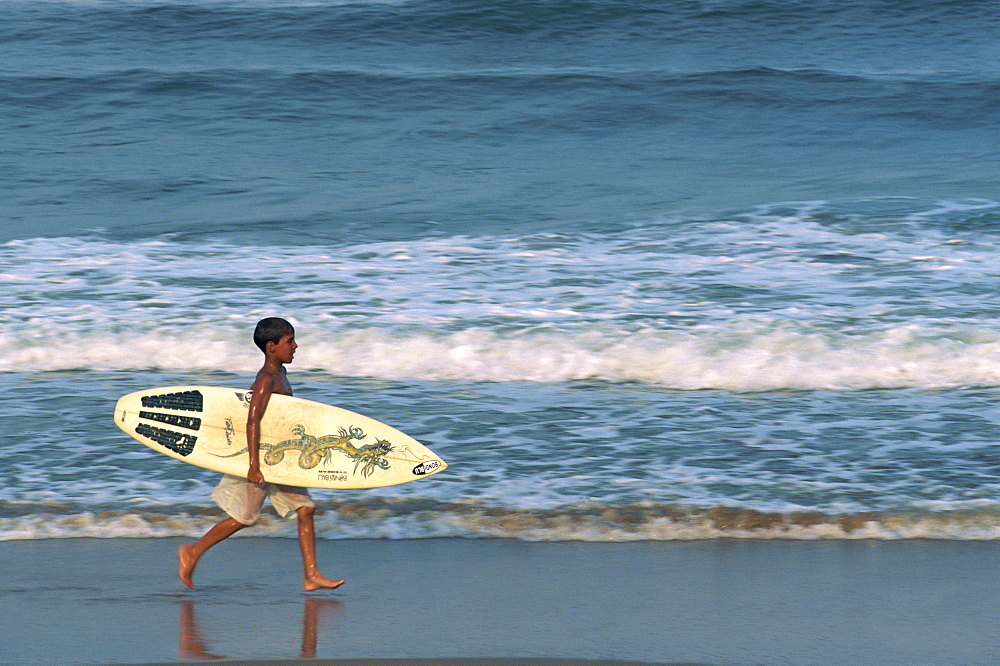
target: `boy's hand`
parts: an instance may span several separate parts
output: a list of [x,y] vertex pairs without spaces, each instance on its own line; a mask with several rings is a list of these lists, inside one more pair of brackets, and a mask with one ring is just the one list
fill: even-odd
[[259,466],[250,465],[247,475],[247,480],[252,483],[260,484],[265,482],[264,478]]

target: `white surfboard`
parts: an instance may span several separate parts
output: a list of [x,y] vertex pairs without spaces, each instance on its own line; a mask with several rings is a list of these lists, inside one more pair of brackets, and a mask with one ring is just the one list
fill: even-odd
[[[354,489],[395,485],[423,478],[444,470],[447,466],[442,459],[413,438],[377,420],[347,410],[303,399],[273,393],[261,422],[260,459],[261,470],[266,481],[315,488]],[[251,392],[243,389],[202,386],[176,386],[156,388],[124,395],[115,407],[115,421],[122,430],[149,448],[184,462],[227,474],[245,477],[249,463],[245,430]]]

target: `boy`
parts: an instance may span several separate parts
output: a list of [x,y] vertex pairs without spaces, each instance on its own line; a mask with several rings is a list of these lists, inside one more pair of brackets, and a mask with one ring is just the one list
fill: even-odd
[[294,330],[290,323],[281,318],[266,318],[257,323],[253,341],[264,352],[265,360],[253,383],[246,430],[250,463],[246,478],[225,475],[211,496],[230,517],[215,525],[197,542],[183,545],[178,549],[180,579],[189,589],[194,589],[193,576],[197,562],[209,548],[257,521],[265,498],[269,498],[276,511],[285,518],[296,512],[298,518],[298,534],[304,569],[303,586],[305,590],[334,589],[344,584],[345,580],[332,580],[320,575],[316,561],[313,515],[316,507],[305,488],[267,483],[262,474],[259,461],[260,423],[272,394],[293,395],[284,365],[291,363],[297,346],[294,337]]

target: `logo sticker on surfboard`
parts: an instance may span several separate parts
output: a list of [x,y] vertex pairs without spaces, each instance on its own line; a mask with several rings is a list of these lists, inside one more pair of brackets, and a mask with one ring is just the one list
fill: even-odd
[[425,475],[434,472],[441,466],[441,462],[436,460],[428,461],[419,464],[413,468],[413,474],[419,476]]

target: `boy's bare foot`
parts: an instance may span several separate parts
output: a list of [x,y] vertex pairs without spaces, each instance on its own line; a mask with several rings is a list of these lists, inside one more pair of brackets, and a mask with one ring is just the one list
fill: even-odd
[[323,589],[335,589],[347,582],[344,580],[331,580],[317,573],[304,579],[303,587],[307,591],[313,591]]
[[182,582],[190,589],[194,590],[193,575],[198,558],[190,552],[194,544],[186,544],[179,547],[178,551],[179,565],[178,574]]

